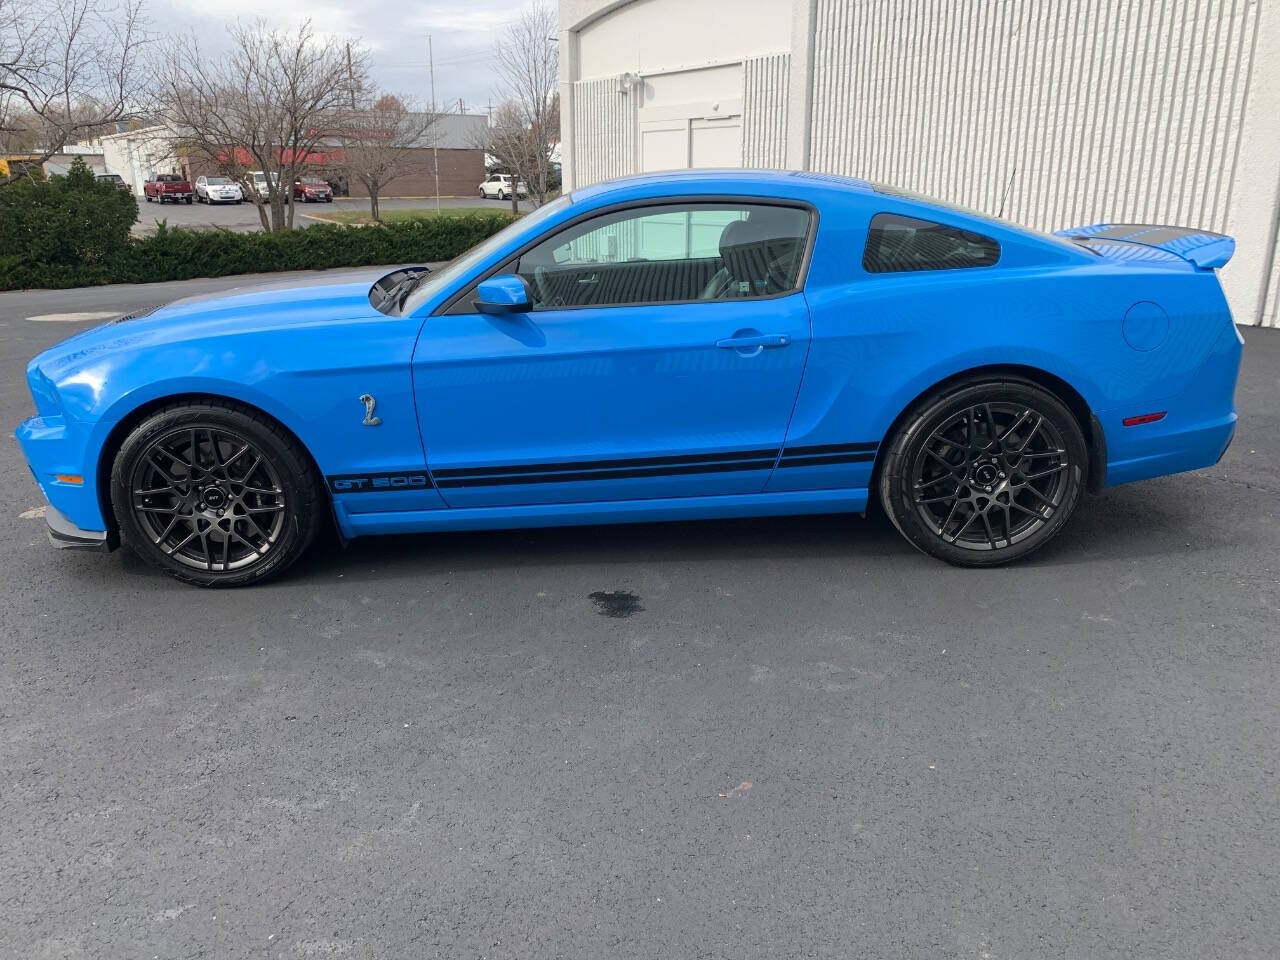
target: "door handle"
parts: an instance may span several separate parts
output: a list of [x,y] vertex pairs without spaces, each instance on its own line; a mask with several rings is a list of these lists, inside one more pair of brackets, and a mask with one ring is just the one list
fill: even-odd
[[576,282],[580,285],[589,285],[598,283],[598,275],[594,274],[577,278]]
[[723,349],[729,349],[748,350],[764,348],[776,348],[788,346],[791,342],[791,336],[784,334],[751,334],[749,335],[739,335],[717,341],[716,346]]

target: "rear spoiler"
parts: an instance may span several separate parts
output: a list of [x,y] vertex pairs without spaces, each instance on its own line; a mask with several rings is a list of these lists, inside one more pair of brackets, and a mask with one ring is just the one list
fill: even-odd
[[1161,250],[1186,260],[1198,268],[1208,270],[1225,266],[1235,252],[1235,242],[1232,237],[1199,229],[1159,225],[1123,224],[1095,224],[1056,231],[1055,236],[1071,239],[1137,244]]

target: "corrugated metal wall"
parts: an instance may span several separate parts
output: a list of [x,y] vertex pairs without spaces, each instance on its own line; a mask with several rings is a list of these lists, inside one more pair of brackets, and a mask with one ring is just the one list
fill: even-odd
[[633,173],[637,124],[636,96],[619,94],[619,77],[576,82],[573,86],[573,122],[574,126],[573,161],[576,182],[581,185]]
[[811,165],[815,169],[863,176],[941,197],[1044,230],[1099,221],[1164,222],[1224,230],[1230,205],[1255,32],[1262,0],[816,0]]
[[1279,227],[1273,241],[1273,261],[1267,286],[1262,295],[1261,320],[1262,325],[1280,327],[1280,251],[1280,233]]
[[791,59],[788,53],[746,59],[744,64],[743,133],[743,165],[747,167],[768,168],[784,167],[786,160],[786,144],[790,66]]

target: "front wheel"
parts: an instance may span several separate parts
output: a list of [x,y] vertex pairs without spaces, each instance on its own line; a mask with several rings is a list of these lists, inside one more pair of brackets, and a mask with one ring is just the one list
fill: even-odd
[[1024,557],[1044,545],[1064,527],[1079,502],[1088,468],[1088,453],[1082,431],[1073,413],[1056,397],[1030,381],[1010,376],[964,383],[925,399],[910,411],[885,452],[880,474],[880,491],[883,508],[899,531],[920,550],[958,566],[992,566]]
[[313,539],[321,521],[324,491],[303,447],[280,427],[256,412],[231,402],[177,404],[160,409],[129,433],[115,459],[111,476],[112,504],[124,542],[144,558],[180,580],[202,586],[237,586],[260,582],[283,571],[299,557]]

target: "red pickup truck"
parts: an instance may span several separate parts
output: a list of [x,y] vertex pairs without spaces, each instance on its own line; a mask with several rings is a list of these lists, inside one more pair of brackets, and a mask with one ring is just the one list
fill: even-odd
[[147,180],[144,185],[144,194],[147,202],[184,202],[190,205],[193,201],[193,188],[191,183],[178,174],[158,174]]

